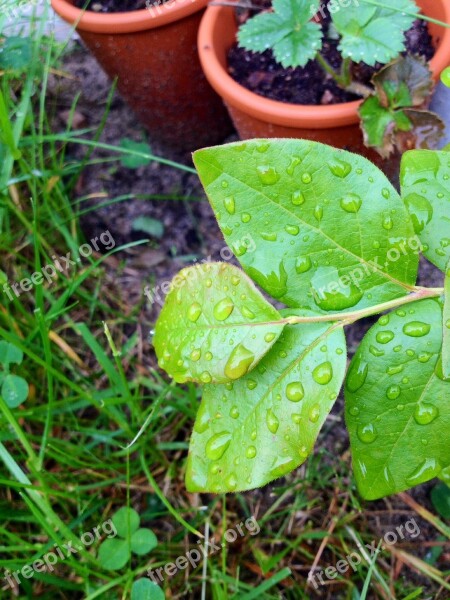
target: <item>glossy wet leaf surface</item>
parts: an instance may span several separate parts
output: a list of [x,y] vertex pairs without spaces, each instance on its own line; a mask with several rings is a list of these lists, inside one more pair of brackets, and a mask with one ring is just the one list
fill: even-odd
[[424,150],[414,150],[404,154],[401,166],[401,179],[402,197],[411,216],[415,231],[422,241],[425,256],[443,272],[450,260],[450,153],[443,151],[439,152]]
[[442,367],[444,378],[450,380],[450,262],[447,267],[445,279],[444,298],[443,328],[442,362]]
[[279,324],[280,314],[266,301],[250,279],[239,268],[223,263],[209,263],[185,269],[176,276],[156,325],[154,343],[159,363],[177,382],[196,381],[202,383],[222,383],[239,378],[249,372],[270,349],[281,333],[284,324]]
[[[381,171],[364,158],[320,144],[303,140],[254,140],[197,151],[194,155],[194,161],[226,240],[249,275],[273,297],[292,307],[303,307],[321,313],[357,310],[405,295],[416,280],[418,264],[418,242],[406,209],[396,191]],[[241,243],[251,235],[252,245]]]
[[344,377],[346,364],[346,345],[342,328],[323,323],[287,326],[277,342],[252,373],[229,385],[205,386],[190,445],[186,482],[189,491],[229,492],[259,487],[289,472],[303,463],[311,452],[318,434],[339,392]]
[[424,300],[404,307],[388,315],[384,315],[365,337],[351,363],[346,381],[346,420],[350,435],[354,471],[359,490],[365,499],[371,500],[402,491],[438,476],[442,470],[450,465],[450,450],[448,442],[448,433],[450,426],[450,383],[443,380],[441,355],[442,339],[442,305],[436,300]]

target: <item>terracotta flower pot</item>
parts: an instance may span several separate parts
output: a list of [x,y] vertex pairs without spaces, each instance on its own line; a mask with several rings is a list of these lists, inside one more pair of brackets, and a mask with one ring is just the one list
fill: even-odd
[[[237,26],[233,8],[217,6],[208,7],[202,21],[199,32],[199,51],[201,63],[206,76],[213,87],[224,100],[241,139],[276,137],[301,138],[318,141],[365,155],[388,171],[390,165],[394,173],[397,167],[393,162],[383,161],[377,153],[365,147],[359,124],[358,109],[362,101],[358,101],[326,106],[310,106],[285,103],[265,98],[250,91],[239,84],[227,72],[227,53],[236,40]],[[437,51],[431,63],[432,70],[437,80],[440,73],[450,62],[450,30],[430,23],[430,29]],[[418,0],[421,9],[429,16],[450,24],[450,0]]]
[[112,78],[118,77],[118,90],[150,133],[151,138],[169,148],[182,151],[190,151],[206,145],[220,143],[232,129],[228,115],[221,100],[206,81],[198,59],[197,48],[197,35],[200,21],[208,0],[171,0],[164,4],[153,4],[147,9],[122,13],[107,14],[80,10],[73,6],[73,0],[52,0],[52,7],[65,21],[75,26],[79,34],[105,71]]

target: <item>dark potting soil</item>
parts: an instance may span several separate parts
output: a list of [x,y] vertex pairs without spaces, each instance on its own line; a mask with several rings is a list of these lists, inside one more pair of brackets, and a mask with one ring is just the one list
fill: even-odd
[[74,3],[77,8],[86,8],[91,11],[106,13],[115,13],[132,11],[145,9],[147,7],[161,4],[167,0],[92,0],[89,1],[86,7],[86,0],[75,0]]
[[[275,100],[288,103],[310,105],[325,105],[341,103],[359,99],[357,95],[342,90],[329,75],[325,73],[317,61],[311,61],[303,68],[284,68],[275,61],[271,49],[261,53],[253,53],[237,46],[237,44],[230,49],[228,56],[228,69],[231,76],[241,85],[259,95]],[[406,34],[406,46],[409,53],[421,55],[430,61],[435,52],[427,24],[421,20],[417,20]],[[324,37],[323,56],[334,69],[339,70],[342,60],[337,48],[339,41],[328,38],[329,18],[323,22]],[[356,82],[369,86],[373,76],[382,66],[369,67],[361,63],[353,65],[353,77]],[[248,10],[237,12],[238,21],[242,23],[255,13]],[[259,0],[260,5],[267,8],[268,0]]]

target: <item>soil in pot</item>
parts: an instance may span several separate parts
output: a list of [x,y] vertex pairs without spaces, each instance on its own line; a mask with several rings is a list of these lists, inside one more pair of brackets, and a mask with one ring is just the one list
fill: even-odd
[[[360,99],[360,96],[342,90],[330,76],[326,74],[317,61],[311,61],[303,68],[284,68],[274,60],[272,50],[268,50],[263,53],[253,53],[235,45],[230,50],[228,56],[228,69],[231,76],[244,87],[257,94],[270,99],[287,103],[303,105],[327,105],[348,102]],[[417,20],[406,34],[406,46],[408,53],[423,56],[428,62],[434,56],[435,50],[425,21]],[[322,54],[331,66],[337,70],[341,67],[342,59],[337,49],[339,41],[327,37],[331,20],[328,15],[321,25],[324,31],[324,44]],[[369,67],[361,63],[353,66],[353,77],[356,82],[366,85],[370,85],[372,77],[382,66]],[[237,13],[237,21],[242,24],[253,14],[248,11]],[[267,7],[268,3],[264,2],[262,7]]]
[[[137,10],[141,10],[146,8],[146,0],[90,0],[87,5],[85,0],[75,0],[74,5],[78,8],[83,9],[85,6],[87,10],[100,13],[112,13],[127,12]],[[151,4],[160,4],[167,0],[163,0],[159,2],[151,2]]]

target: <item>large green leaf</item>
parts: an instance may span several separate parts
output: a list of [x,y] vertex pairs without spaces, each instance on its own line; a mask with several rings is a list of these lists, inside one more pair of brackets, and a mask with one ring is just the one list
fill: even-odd
[[206,386],[191,440],[186,479],[188,490],[218,493],[252,489],[263,485],[291,471],[303,463],[311,452],[318,434],[339,392],[344,377],[346,364],[346,345],[342,327],[328,323],[288,326],[268,355],[262,360],[254,372],[227,386]]
[[407,306],[381,318],[365,337],[351,363],[346,382],[346,422],[349,429],[355,475],[359,490],[366,499],[371,500],[402,491],[438,476],[442,469],[450,465],[450,449],[448,437],[450,426],[450,383],[443,380],[441,359],[442,333],[442,307],[438,300],[424,300]]
[[418,13],[418,8],[413,0],[396,0],[392,9],[368,6],[366,5],[355,8],[339,10],[332,15],[334,24],[341,37],[339,48],[344,58],[349,58],[356,62],[363,62],[374,67],[376,63],[387,63],[398,56],[405,48],[405,39],[404,34],[411,26],[416,18],[405,13]]
[[412,218],[415,230],[425,247],[424,254],[435,265],[444,272],[450,259],[450,154],[444,151],[413,150],[403,155],[401,166],[401,180],[402,196]]
[[155,328],[154,346],[161,366],[178,382],[195,381],[206,383],[224,383],[238,378],[250,371],[269,350],[281,334],[284,325],[278,322],[281,315],[263,297],[248,277],[236,267],[223,263],[207,263],[182,270],[174,280]]
[[256,140],[201,150],[194,153],[194,161],[226,240],[249,275],[272,296],[292,307],[303,307],[319,312],[357,310],[405,295],[416,280],[418,264],[418,241],[408,214],[397,192],[379,169],[362,157],[314,142],[302,140]]
[[239,45],[253,52],[262,52],[270,48],[272,49],[276,60],[286,68],[291,67],[305,66],[309,61],[315,57],[322,44],[322,29],[317,23],[311,22],[311,16],[315,13],[319,6],[318,0],[272,0],[273,12],[264,12],[249,19],[240,28],[238,34]]

